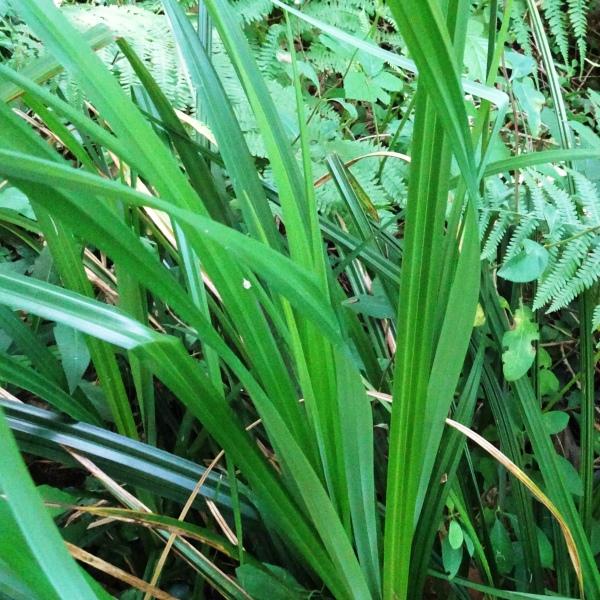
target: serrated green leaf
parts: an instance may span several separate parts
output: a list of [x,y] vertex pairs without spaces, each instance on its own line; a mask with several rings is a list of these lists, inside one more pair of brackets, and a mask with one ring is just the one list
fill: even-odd
[[368,77],[374,77],[383,70],[384,66],[384,62],[380,58],[373,55],[363,50],[358,50],[356,53],[356,58],[357,62],[361,65],[364,71]]
[[378,92],[379,88],[374,83],[363,71],[352,70],[344,77],[344,87],[346,99],[370,102],[376,102],[378,98]]
[[402,90],[403,86],[403,81],[398,77],[387,71],[383,71],[374,77],[373,76],[373,81],[376,85],[385,90],[393,92],[398,92]]

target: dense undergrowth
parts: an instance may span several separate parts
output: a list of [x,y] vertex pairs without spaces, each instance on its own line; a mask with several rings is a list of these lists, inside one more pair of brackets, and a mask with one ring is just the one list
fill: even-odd
[[585,0],[389,1],[328,0],[286,4],[275,0],[207,0],[199,10],[194,1],[92,2],[0,0],[0,521],[0,599],[257,598],[600,598],[600,496],[596,465],[599,440],[596,420],[600,258],[600,119],[598,6]]

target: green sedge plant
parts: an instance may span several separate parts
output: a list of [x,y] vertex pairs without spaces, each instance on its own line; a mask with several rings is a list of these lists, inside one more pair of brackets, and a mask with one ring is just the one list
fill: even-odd
[[[290,139],[232,6],[225,0],[206,0],[205,5],[262,135],[271,180],[262,178],[225,89],[189,17],[175,0],[162,1],[182,62],[214,139],[209,144],[189,132],[142,60],[124,38],[117,44],[140,83],[127,94],[93,50],[93,40],[78,33],[50,0],[22,0],[13,7],[49,53],[20,72],[0,65],[0,176],[27,198],[32,214],[2,211],[4,228],[51,264],[46,280],[6,268],[0,272],[0,324],[10,341],[0,359],[0,378],[14,388],[42,399],[50,411],[2,400],[0,435],[8,463],[0,471],[2,524],[0,593],[14,597],[103,598],[109,594],[70,558],[16,449],[73,465],[73,450],[92,461],[105,488],[88,493],[126,505],[99,514],[149,528],[136,542],[147,558],[138,575],[162,585],[157,549],[175,531],[175,579],[184,567],[193,573],[190,597],[202,597],[205,584],[226,598],[301,597],[419,599],[433,580],[454,597],[466,598],[469,588],[498,598],[593,597],[600,595],[600,577],[590,539],[594,512],[592,293],[581,308],[587,334],[582,335],[584,448],[582,501],[575,503],[564,463],[553,443],[540,402],[541,360],[529,361],[537,333],[529,312],[501,299],[493,265],[481,261],[479,216],[487,180],[531,165],[598,157],[598,149],[560,149],[491,162],[508,106],[508,95],[493,88],[507,34],[491,11],[487,86],[461,79],[471,3],[462,0],[389,3],[411,61],[318,21],[326,32],[417,77],[406,210],[402,214],[401,242],[374,217],[368,196],[345,163],[332,155],[327,166],[347,212],[337,222],[318,212],[301,68],[295,51],[293,21],[308,17],[279,1],[293,73],[297,135]],[[477,469],[482,454],[445,422],[449,415],[464,425],[493,424],[506,462],[497,465],[513,523],[483,506]],[[89,103],[81,111],[41,84],[62,68],[77,82]],[[173,519],[189,495],[204,526]],[[523,564],[509,569],[500,550],[511,548],[511,534],[521,548]],[[551,513],[534,502],[526,470],[542,484]],[[202,461],[223,451],[225,467],[216,472]],[[117,477],[148,511],[144,511],[113,482]],[[91,369],[97,379],[93,394],[83,375]],[[24,576],[23,561],[34,561],[39,568]],[[540,539],[554,550],[550,565]],[[502,356],[514,370],[497,369]],[[544,570],[557,572],[556,587]],[[35,115],[34,128],[21,115]],[[93,542],[80,531],[80,544]]]

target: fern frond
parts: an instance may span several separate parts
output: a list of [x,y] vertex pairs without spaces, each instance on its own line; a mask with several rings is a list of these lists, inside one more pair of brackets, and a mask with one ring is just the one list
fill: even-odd
[[508,209],[508,198],[512,191],[502,182],[500,178],[487,179],[485,186],[485,192],[481,203],[478,207],[479,217],[479,235],[481,243],[486,238],[486,234],[490,228],[492,219],[494,217],[498,218],[498,214]]
[[567,22],[567,16],[564,9],[563,0],[545,0],[543,6],[545,15],[551,34],[565,62],[568,63],[568,45]]
[[596,330],[600,329],[600,304],[595,307],[595,308],[593,312],[593,329]]
[[232,4],[245,23],[252,23],[260,20],[267,16],[273,9],[273,4],[268,0],[234,0]]
[[586,40],[587,30],[587,16],[589,5],[589,0],[567,0],[568,10],[568,15],[572,30],[576,41],[580,59],[580,63],[583,64],[587,53],[587,44]]
[[560,257],[556,262],[554,266],[544,278],[539,287],[533,305],[534,310],[541,308],[555,296],[562,293],[568,285],[569,280],[574,276],[588,252],[593,236],[588,235],[576,239],[567,244]]
[[596,185],[582,174],[570,168],[569,172],[575,183],[577,191],[577,196],[583,208],[583,213],[584,221],[591,226],[600,225],[600,200]]
[[526,171],[524,177],[527,188],[533,207],[533,211],[537,219],[542,220],[546,219],[546,210],[548,203],[543,191],[541,184],[536,179],[531,171]]
[[257,61],[262,73],[271,78],[281,80],[281,78],[290,79],[286,74],[285,67],[281,57],[283,52],[289,56],[287,48],[287,35],[285,27],[280,24],[275,24],[270,27],[265,38],[256,53]]
[[495,221],[490,232],[487,237],[484,247],[481,254],[481,259],[486,260],[492,260],[496,255],[498,247],[503,239],[510,224],[510,218],[505,214],[504,214]]
[[491,218],[493,214],[492,210],[488,209],[489,208],[485,208],[479,211],[479,223],[478,221],[479,228],[479,232],[480,242],[482,241],[485,235],[485,232],[489,229]]
[[320,43],[312,46],[306,54],[312,64],[314,64],[317,70],[322,72],[337,73],[343,73],[348,65],[348,62],[346,58],[332,51],[324,45]]
[[538,220],[531,215],[526,215],[521,221],[515,229],[511,237],[504,256],[504,262],[508,261],[511,258],[518,252],[524,240],[529,238],[537,229],[539,225]]
[[543,189],[550,201],[553,201],[557,208],[562,222],[567,225],[577,225],[581,222],[579,220],[577,207],[573,199],[566,191],[558,187],[553,181],[543,180]]
[[560,293],[555,298],[547,312],[553,312],[568,305],[571,301],[585,290],[593,286],[600,278],[600,244],[597,244],[593,250],[587,254],[587,255],[573,278],[566,283]]
[[371,27],[371,22],[369,16],[375,12],[376,3],[372,0],[364,2],[356,0],[325,0],[318,2],[310,2],[305,4],[304,9],[307,14],[321,21],[327,22],[331,22],[331,15],[335,15],[335,22],[336,26],[345,31],[363,38],[367,36]]
[[518,0],[513,3],[511,11],[511,17],[512,29],[514,32],[516,41],[521,47],[524,53],[529,56],[533,56],[533,51],[531,39],[531,32],[526,19],[524,17],[527,11],[527,8],[524,2]]
[[406,182],[407,174],[406,165],[396,160],[387,160],[381,174],[381,183],[386,193],[396,204],[402,208],[406,205],[407,195],[407,189]]
[[[92,6],[81,4],[76,4],[63,7],[63,11],[75,26],[81,29],[87,29],[102,22],[113,31],[117,37],[124,37],[142,59],[165,94],[176,107],[183,109],[193,107],[195,102],[189,89],[185,72],[179,60],[174,41],[170,35],[164,35],[168,28],[165,17],[141,6],[129,5]],[[110,45],[100,51],[99,55],[126,90],[139,82],[130,64],[123,58],[115,45]],[[61,82],[69,92],[74,90],[67,74],[62,74]]]

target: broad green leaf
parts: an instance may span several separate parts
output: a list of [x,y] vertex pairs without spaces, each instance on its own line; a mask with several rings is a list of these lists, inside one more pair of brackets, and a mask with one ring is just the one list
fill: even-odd
[[511,69],[511,79],[520,79],[530,74],[535,70],[536,66],[534,58],[523,53],[512,50],[507,50],[505,53],[506,66]]
[[351,49],[352,55],[353,57],[355,52],[356,59],[366,73],[368,77],[373,77],[382,72],[385,63],[378,57],[359,49],[358,51]]
[[543,94],[536,89],[532,79],[528,77],[514,81],[512,86],[515,95],[528,122],[530,130],[532,136],[536,137],[539,135],[541,124],[541,112],[545,102],[545,98]]
[[332,103],[341,105],[348,115],[351,120],[356,120],[358,117],[358,112],[355,106],[351,103],[341,99],[342,98],[333,98],[327,100]]
[[366,395],[360,375],[347,356],[337,352],[336,357],[336,368],[338,380],[339,410],[341,425],[342,448],[344,453],[350,510],[359,560],[369,582],[372,596],[377,598],[381,586],[377,513],[374,474],[374,463],[373,416],[369,400]]
[[[26,584],[19,575],[19,569],[13,571],[10,565],[0,559],[0,597],[7,600],[31,600],[35,597],[35,593]],[[24,562],[27,563],[28,559],[23,553]],[[53,600],[53,597],[48,597],[48,600]],[[38,578],[41,578],[41,574],[38,574]]]
[[543,567],[547,569],[552,569],[554,565],[554,551],[553,547],[545,533],[538,527],[536,527],[537,537],[538,544],[540,549],[540,556]]
[[542,274],[548,265],[549,255],[548,251],[541,245],[533,240],[527,239],[523,241],[523,249],[505,263],[498,272],[499,276],[510,281],[522,283],[537,280]]
[[378,88],[374,83],[363,71],[356,70],[352,70],[344,77],[344,84],[345,96],[347,100],[354,100],[370,102],[376,102],[378,98]]
[[301,587],[293,577],[281,568],[270,565],[266,565],[262,568],[250,564],[246,564],[236,568],[236,574],[241,585],[251,596],[254,600],[299,600],[306,599],[309,592]]
[[6,187],[0,190],[0,207],[14,211],[30,219],[35,220],[35,216],[28,199],[26,195],[17,188],[13,187]]
[[539,371],[540,387],[540,393],[542,396],[549,395],[555,393],[559,390],[560,384],[559,380],[553,372],[547,369],[543,369]]
[[70,392],[73,393],[81,380],[83,375],[89,366],[91,357],[85,341],[85,337],[78,331],[72,328],[57,323],[54,329],[54,336],[61,356],[63,368],[65,372]]
[[557,411],[551,411],[549,412],[543,413],[543,417],[544,421],[548,434],[553,435],[557,434],[564,430],[567,426],[569,421],[569,415],[567,412]]
[[362,314],[380,319],[394,318],[394,311],[390,305],[389,301],[384,296],[375,296],[364,294],[360,294],[360,295],[352,297],[342,303],[353,311]]
[[509,381],[516,381],[526,374],[529,369],[532,365],[535,357],[535,347],[531,344],[539,339],[539,333],[537,324],[533,322],[531,310],[525,306],[515,311],[513,325],[513,329],[505,333],[502,339],[502,344],[505,349],[502,356],[504,377]]
[[484,32],[484,26],[482,22],[472,18],[469,21],[465,45],[465,67],[470,78],[481,82],[485,82],[487,78],[488,40]]
[[321,85],[316,71],[312,64],[310,62],[298,60],[298,67],[299,71],[302,75],[313,83],[315,87],[319,90]]
[[450,545],[453,549],[457,549],[461,547],[463,543],[464,539],[463,531],[460,525],[457,520],[452,519],[450,523],[448,530],[448,540]]
[[392,92],[398,92],[402,90],[404,84],[402,80],[398,77],[387,71],[382,71],[374,77],[374,81],[378,86],[384,90]]
[[445,570],[449,578],[452,579],[457,574],[463,559],[463,545],[457,548],[453,548],[450,543],[449,537],[445,537],[442,542],[442,562]]
[[31,569],[36,560],[27,547],[26,541],[19,531],[11,516],[6,499],[0,498],[0,533],[2,540],[0,547],[0,599],[5,600],[41,600],[46,598],[50,600],[62,600],[53,589],[42,569]]
[[466,548],[469,555],[469,556],[473,557],[475,550],[475,546],[470,536],[463,531],[464,540],[465,548]]
[[562,476],[562,480],[569,491],[576,496],[583,496],[583,487],[580,475],[570,461],[560,454],[557,454],[557,463]]
[[493,553],[501,573],[506,574],[510,573],[514,566],[514,557],[512,547],[512,543],[505,527],[500,519],[496,519],[492,527],[490,536],[491,538]]
[[538,364],[540,369],[550,369],[552,365],[552,359],[548,351],[543,347],[538,348]]
[[345,96],[347,100],[353,100],[364,101],[373,103],[378,101],[378,100],[386,104],[390,101],[389,91],[398,91],[402,89],[402,81],[398,78],[388,72],[384,71],[373,76],[369,75],[363,71],[354,69],[348,72],[344,79],[344,86]]

